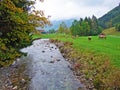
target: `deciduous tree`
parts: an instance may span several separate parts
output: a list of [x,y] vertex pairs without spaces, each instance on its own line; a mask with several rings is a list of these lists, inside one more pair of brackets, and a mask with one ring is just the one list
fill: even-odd
[[8,65],[12,63],[16,58],[22,55],[22,53],[20,53],[19,49],[27,46],[31,44],[32,39],[31,37],[31,33],[35,32],[36,25],[37,26],[41,26],[42,28],[45,24],[49,23],[48,20],[49,19],[45,17],[43,12],[41,11],[37,11],[34,9],[30,10],[33,6],[35,2],[36,1],[30,0],[4,0],[0,1],[0,66]]

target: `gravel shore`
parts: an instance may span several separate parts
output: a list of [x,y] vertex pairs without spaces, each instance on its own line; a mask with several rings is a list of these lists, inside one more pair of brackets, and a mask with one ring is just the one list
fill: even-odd
[[7,67],[4,67],[0,68],[0,90],[28,90],[29,79],[27,73],[26,72],[26,68],[25,70],[26,66],[26,63],[24,62],[21,63],[20,60],[15,62],[14,63],[14,64]]

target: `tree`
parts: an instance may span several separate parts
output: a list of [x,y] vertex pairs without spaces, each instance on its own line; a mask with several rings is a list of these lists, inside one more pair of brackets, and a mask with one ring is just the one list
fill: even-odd
[[35,30],[36,26],[40,26],[42,27],[49,22],[48,21],[48,20],[44,15],[42,11],[36,11],[34,10],[30,11],[30,7],[34,5],[35,1],[25,0],[3,0],[1,1],[0,2],[0,66],[3,66],[11,64],[16,58],[21,56],[23,54],[18,50],[20,49],[27,46],[31,44],[32,39],[30,34],[32,33],[30,32],[35,32]]
[[68,29],[67,24],[66,26],[65,22],[62,22],[59,26],[58,31],[56,32],[61,33],[66,33]]
[[92,33],[90,34],[94,35],[98,35],[101,31],[101,29],[98,23],[98,22],[97,18],[93,15],[91,21],[91,27]]
[[78,21],[76,20],[74,20],[70,28],[71,34],[74,36],[76,36],[80,34],[80,26]]
[[100,32],[101,34],[101,29],[99,25],[98,26],[98,21],[96,17],[94,16],[91,18],[93,19],[85,17],[85,19],[80,18],[80,20],[79,21],[75,20],[74,20],[70,28],[71,34],[75,36],[77,35],[82,36],[95,35],[99,34]]
[[57,32],[53,29],[51,29],[47,32],[50,33],[52,33],[50,34]]

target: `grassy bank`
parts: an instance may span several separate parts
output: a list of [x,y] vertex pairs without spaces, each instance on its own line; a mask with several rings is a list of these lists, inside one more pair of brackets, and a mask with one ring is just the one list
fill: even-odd
[[[107,39],[99,39],[98,36],[92,36],[92,40],[90,42],[87,37],[80,37],[74,38],[68,35],[56,34],[58,35],[54,34],[44,34],[46,35],[42,35],[39,37],[45,38],[50,38],[59,39],[57,40],[72,42],[73,44],[74,49],[81,52],[87,52],[85,53],[90,52],[91,52],[95,55],[103,55],[107,56],[113,65],[120,67],[120,53],[119,55],[120,51],[120,45],[119,41],[120,43],[120,38],[118,37],[111,36],[107,36]],[[35,38],[39,36],[34,35],[36,36],[34,36]]]
[[63,55],[64,58],[66,58],[66,60],[70,62],[72,66],[72,70],[76,71],[75,72],[75,74],[80,81],[85,85],[87,89],[92,90],[119,90],[120,88],[120,69],[116,67],[113,66],[109,61],[110,61],[108,57],[106,55],[98,53],[96,54],[93,52],[86,50],[80,50],[80,51],[75,49],[73,46],[74,44],[68,42],[64,42],[64,43],[58,40],[54,39],[50,40],[50,41],[58,46],[60,50]]
[[[41,36],[43,38],[50,38],[56,41],[52,43],[56,43],[56,45],[62,41],[68,43],[65,43],[64,46],[60,47],[61,52],[66,59],[71,63],[77,76],[79,80],[86,83],[86,80],[89,84],[90,85],[86,84],[87,88],[91,89],[92,83],[96,89],[99,90],[119,90],[120,88],[120,68],[117,67],[120,67],[120,45],[119,43],[120,39],[119,37],[107,36],[107,39],[99,39],[98,36],[92,36],[92,40],[90,41],[89,42],[88,37],[73,37],[68,35],[58,34],[46,34]],[[70,44],[71,45],[67,44],[72,41],[72,45]],[[58,45],[59,47],[59,45],[61,46],[61,44]],[[85,80],[84,80],[84,78],[87,79]],[[60,41],[58,41],[59,39]]]

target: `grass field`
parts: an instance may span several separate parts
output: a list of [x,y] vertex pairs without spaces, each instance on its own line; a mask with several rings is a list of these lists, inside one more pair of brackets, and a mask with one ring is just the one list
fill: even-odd
[[[111,63],[116,66],[119,66],[120,68],[120,37],[118,36],[109,35],[108,34],[107,39],[99,39],[98,36],[92,36],[92,40],[90,41],[89,42],[87,37],[82,37],[72,38],[71,36],[58,34],[57,35],[55,34],[46,34],[39,37],[46,38],[55,38],[60,40],[65,41],[73,42],[73,46],[76,50],[84,52],[85,51],[91,52],[97,55],[102,55],[100,54],[105,55],[110,58]],[[36,38],[40,36],[38,35],[37,37],[36,35],[32,38]]]

